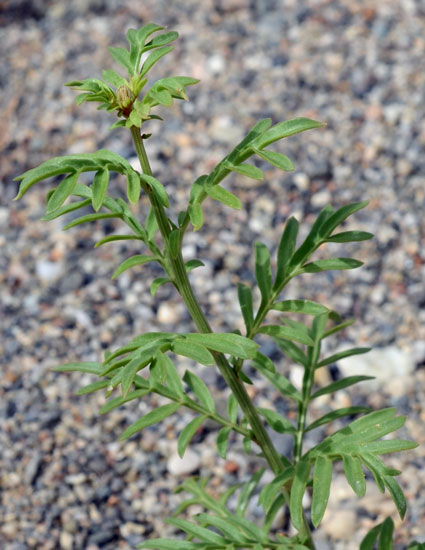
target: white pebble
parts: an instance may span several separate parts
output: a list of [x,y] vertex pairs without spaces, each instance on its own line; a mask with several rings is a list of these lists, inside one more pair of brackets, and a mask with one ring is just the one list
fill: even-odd
[[325,515],[321,525],[324,531],[332,538],[338,540],[349,540],[353,537],[357,524],[355,511],[350,509],[342,509],[340,510],[332,510],[331,513]]
[[159,322],[162,323],[175,324],[179,319],[179,314],[176,307],[172,304],[166,302],[162,302],[158,309],[157,317]]
[[37,275],[41,280],[45,282],[49,282],[54,280],[58,278],[62,270],[62,264],[45,260],[41,260],[36,263],[36,271]]
[[338,361],[338,367],[344,376],[359,375],[366,375],[375,376],[377,380],[383,382],[392,380],[395,377],[400,377],[410,375],[414,370],[414,363],[409,353],[395,346],[389,346],[382,348],[376,348],[365,354],[348,357]]
[[63,531],[60,535],[60,545],[61,549],[66,550],[72,550],[73,546],[73,536],[69,533],[65,531]]
[[201,463],[201,459],[199,455],[190,449],[187,449],[183,457],[184,458],[180,458],[177,452],[173,453],[169,459],[167,463],[167,468],[170,474],[177,476],[182,475],[193,473],[195,471],[200,467]]

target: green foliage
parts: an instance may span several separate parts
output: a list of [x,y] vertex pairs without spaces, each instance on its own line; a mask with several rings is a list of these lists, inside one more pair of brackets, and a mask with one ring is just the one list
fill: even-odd
[[[299,543],[296,537],[290,538],[279,535],[271,536],[266,525],[260,527],[245,517],[248,504],[265,469],[259,469],[243,486],[241,491],[239,486],[232,487],[218,498],[212,497],[207,488],[207,480],[186,479],[178,489],[178,492],[184,491],[192,495],[179,506],[177,514],[181,513],[189,507],[195,504],[202,507],[205,511],[192,517],[192,522],[182,518],[170,518],[167,522],[184,532],[187,540],[179,540],[178,547],[189,550],[201,549],[214,550],[226,550],[230,548],[251,549],[255,550],[266,549],[289,550],[309,550],[306,546]],[[145,541],[137,547],[167,550],[176,547],[176,541],[172,539],[155,539]],[[236,491],[240,491],[235,510],[229,509],[227,502],[229,498]]]
[[[268,145],[307,130],[323,127],[322,123],[303,117],[273,124],[269,118],[258,121],[244,139],[208,173],[197,178],[191,187],[187,208],[174,217],[170,211],[170,199],[162,183],[153,176],[143,142],[150,137],[139,130],[149,120],[161,118],[150,112],[157,106],[172,106],[174,99],[187,100],[186,88],[199,82],[191,77],[173,76],[157,80],[141,95],[147,84],[147,74],[156,63],[173,49],[169,44],[177,38],[177,33],[151,23],[139,29],[130,29],[127,34],[128,48],[114,47],[109,50],[114,60],[127,71],[126,79],[112,69],[102,70],[102,80],[91,78],[67,84],[80,92],[76,103],[99,102],[99,109],[115,112],[119,118],[111,128],[127,127],[131,133],[142,170],[135,170],[126,159],[108,150],[53,158],[15,178],[20,183],[17,198],[21,198],[35,183],[55,177],[55,186],[47,192],[45,220],[52,220],[88,207],[93,210],[64,224],[64,230],[86,223],[112,218],[126,225],[126,233],[104,236],[94,247],[118,241],[137,240],[144,249],[126,259],[114,270],[113,279],[132,268],[136,277],[142,265],[155,262],[163,272],[150,283],[152,297],[165,284],[170,282],[182,298],[197,330],[193,332],[147,332],[132,339],[129,343],[105,355],[103,362],[76,362],[57,367],[57,371],[91,374],[98,379],[76,391],[79,396],[104,390],[106,400],[99,413],[103,414],[155,393],[161,403],[125,429],[120,439],[125,439],[176,414],[183,407],[194,415],[178,435],[177,449],[181,458],[202,425],[208,420],[217,425],[217,454],[225,460],[229,446],[240,436],[245,453],[258,448],[275,477],[262,487],[264,468],[259,469],[241,486],[231,487],[219,497],[209,494],[206,480],[186,479],[180,488],[191,495],[177,509],[178,516],[194,503],[205,511],[191,518],[173,517],[168,522],[179,530],[186,540],[158,539],[144,541],[140,547],[170,550],[232,550],[239,549],[314,550],[314,545],[302,505],[307,487],[312,487],[311,523],[317,528],[325,512],[332,485],[333,463],[340,461],[348,483],[359,498],[366,492],[365,469],[371,473],[380,491],[388,490],[401,517],[406,513],[406,500],[395,478],[400,473],[384,464],[381,455],[413,449],[417,444],[391,435],[403,426],[406,418],[395,415],[395,409],[373,411],[361,405],[335,409],[311,421],[309,407],[312,401],[373,377],[349,376],[317,388],[315,372],[346,357],[367,353],[368,347],[353,347],[323,357],[323,341],[351,325],[325,306],[309,299],[281,299],[281,294],[294,277],[331,270],[345,270],[360,267],[363,262],[347,257],[314,258],[314,254],[323,244],[341,244],[371,239],[371,233],[340,228],[348,218],[367,205],[366,201],[345,205],[336,210],[327,204],[317,216],[305,239],[298,244],[299,222],[293,217],[288,218],[274,257],[264,243],[255,242],[253,286],[238,282],[237,294],[245,331],[213,333],[189,283],[188,272],[205,264],[197,258],[182,260],[182,246],[190,223],[197,232],[204,224],[203,202],[209,197],[237,210],[243,207],[239,198],[220,184],[231,173],[257,180],[265,178],[262,170],[247,160],[255,155],[282,171],[294,170],[293,162],[282,153],[267,149]],[[245,360],[287,400],[296,416],[290,419],[274,409],[256,406],[246,391],[245,384],[255,385],[244,370]],[[296,388],[257,344],[265,338],[271,338],[290,363],[303,368],[302,387]],[[198,366],[217,367],[230,390],[225,414],[216,405],[214,392],[204,382]],[[371,529],[359,547],[363,550],[391,550],[394,525],[390,518]],[[273,533],[273,523],[280,509],[288,506],[292,523],[298,533],[293,537]],[[303,448],[305,433],[337,421],[337,429],[305,453]],[[279,456],[273,444],[272,432],[291,435],[293,442],[291,458]],[[108,195],[111,172],[125,176],[126,200]],[[250,503],[256,497],[265,514],[261,526],[249,518]],[[144,220],[139,220],[138,207],[142,191],[150,205]],[[181,356],[186,363],[183,377],[174,363],[175,356]],[[92,185],[82,184],[78,178],[83,173],[93,172]],[[408,548],[421,550],[425,545],[415,542]],[[266,322],[270,310],[275,312],[272,323]],[[240,491],[233,507],[227,504]]]

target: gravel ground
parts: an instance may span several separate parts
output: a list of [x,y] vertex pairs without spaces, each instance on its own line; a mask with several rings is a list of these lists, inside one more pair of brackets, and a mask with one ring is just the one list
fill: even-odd
[[[259,462],[243,454],[239,439],[232,445],[227,461],[217,458],[214,447],[215,426],[206,427],[197,437],[183,465],[175,461],[175,437],[191,417],[187,413],[124,443],[116,443],[123,428],[157,403],[153,399],[97,418],[103,396],[75,397],[77,388],[92,378],[52,373],[50,367],[73,360],[98,360],[103,351],[147,330],[191,330],[191,324],[175,293],[164,287],[153,300],[147,291],[154,272],[134,270],[111,282],[110,275],[119,261],[135,252],[135,246],[114,244],[92,251],[95,240],[119,227],[109,221],[62,232],[63,221],[40,222],[46,185],[39,184],[18,203],[11,203],[17,189],[12,177],[54,155],[93,151],[105,146],[133,160],[134,154],[126,131],[107,132],[112,120],[91,105],[76,108],[73,92],[62,83],[87,76],[97,76],[112,63],[105,46],[122,44],[126,30],[152,20],[179,31],[181,36],[173,53],[162,60],[153,71],[157,77],[177,73],[201,78],[201,83],[189,91],[191,101],[167,111],[164,125],[152,123],[154,135],[147,145],[154,172],[167,187],[176,208],[183,205],[193,177],[209,171],[258,118],[269,116],[276,121],[303,115],[327,121],[327,128],[292,138],[277,148],[292,157],[298,169],[289,175],[267,168],[265,183],[234,177],[228,182],[244,203],[244,211],[234,213],[210,202],[206,225],[198,235],[188,234],[185,254],[201,258],[207,266],[193,274],[192,281],[217,330],[241,326],[234,285],[239,280],[252,282],[251,248],[257,237],[274,248],[289,213],[302,220],[304,233],[322,206],[330,201],[335,206],[367,197],[371,203],[349,225],[375,233],[375,240],[344,247],[342,255],[353,254],[367,263],[362,269],[342,274],[320,274],[295,281],[287,296],[317,299],[358,322],[333,344],[336,349],[350,343],[375,347],[372,356],[338,363],[339,374],[360,370],[376,375],[380,382],[320,403],[314,413],[318,416],[332,408],[367,402],[373,407],[394,406],[409,417],[404,435],[424,443],[425,355],[425,186],[425,70],[425,6],[416,0],[257,0],[212,0],[176,2],[161,0],[78,0],[72,1],[0,0],[0,87],[1,196],[0,201],[0,361],[0,545],[1,549],[128,550],[146,537],[167,535],[174,532],[161,521],[179,500],[172,492],[186,473],[211,474],[214,488],[248,478]],[[341,474],[335,474],[330,510],[317,534],[319,549],[353,550],[367,529],[390,513],[396,520],[399,550],[412,538],[425,541],[425,474],[424,447],[389,461],[404,471],[400,479],[411,505],[405,523],[399,524],[390,501],[371,486],[363,499],[355,500]],[[277,402],[277,396],[258,378],[253,393],[261,406]],[[220,381],[212,369],[204,371],[205,380],[219,392]],[[288,451],[286,439],[277,440],[281,452]],[[300,374],[292,368],[290,375],[296,384]],[[118,196],[122,181],[111,184]]]

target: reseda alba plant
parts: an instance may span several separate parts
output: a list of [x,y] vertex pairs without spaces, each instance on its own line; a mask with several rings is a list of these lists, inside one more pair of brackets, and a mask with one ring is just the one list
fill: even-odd
[[[311,256],[323,243],[343,243],[370,239],[372,234],[361,231],[337,231],[341,223],[368,203],[359,202],[334,210],[330,205],[322,209],[303,243],[297,244],[298,222],[293,216],[287,222],[278,247],[274,274],[269,249],[259,241],[255,245],[255,275],[261,300],[258,309],[254,308],[253,290],[246,284],[238,284],[238,296],[246,333],[214,334],[192,290],[187,272],[204,264],[199,259],[182,260],[182,242],[191,225],[196,232],[203,226],[203,207],[211,198],[237,210],[242,207],[240,200],[220,184],[232,171],[260,181],[265,176],[259,168],[245,161],[255,155],[286,172],[294,169],[290,158],[268,148],[271,144],[300,132],[324,126],[320,122],[301,117],[272,125],[270,118],[259,121],[242,141],[209,174],[198,177],[191,187],[187,208],[176,216],[169,212],[169,198],[163,185],[153,176],[145,148],[146,134],[141,131],[150,120],[161,118],[151,112],[159,105],[172,106],[174,98],[187,100],[186,88],[199,82],[195,79],[181,76],[160,79],[147,88],[147,74],[155,63],[174,48],[169,45],[178,35],[152,23],[138,30],[130,29],[127,34],[129,48],[110,48],[111,55],[129,73],[126,78],[109,69],[102,72],[103,80],[91,78],[67,84],[80,92],[76,104],[94,100],[100,108],[117,114],[118,119],[111,128],[126,127],[131,133],[142,171],[135,170],[124,157],[106,150],[53,158],[15,178],[21,182],[17,198],[22,197],[32,185],[47,178],[64,176],[47,194],[45,221],[88,207],[95,211],[73,219],[64,229],[106,218],[117,218],[126,226],[127,234],[108,235],[94,246],[129,239],[140,241],[141,253],[124,260],[112,277],[141,264],[157,262],[165,273],[150,284],[153,296],[162,284],[171,283],[180,295],[194,322],[194,332],[149,332],[135,337],[129,344],[105,355],[104,362],[83,362],[67,364],[56,370],[97,374],[99,380],[77,391],[79,395],[105,389],[107,399],[101,414],[153,392],[164,397],[170,402],[154,409],[123,431],[122,440],[186,407],[196,414],[180,433],[177,448],[181,457],[204,420],[211,419],[221,426],[217,436],[217,453],[225,458],[231,432],[241,435],[245,451],[250,454],[252,441],[257,444],[275,479],[262,488],[258,500],[265,512],[262,526],[244,516],[265,468],[258,470],[241,490],[235,510],[228,507],[229,498],[240,486],[228,488],[218,500],[210,497],[205,479],[186,479],[180,488],[191,496],[179,507],[178,515],[194,502],[206,510],[188,520],[176,516],[167,521],[185,533],[185,540],[157,539],[145,541],[140,547],[164,550],[315,549],[310,527],[318,527],[324,514],[330,491],[333,464],[341,460],[347,481],[358,496],[366,494],[365,469],[371,472],[381,492],[388,489],[402,518],[407,504],[395,478],[400,472],[384,465],[378,455],[415,448],[414,442],[397,439],[380,439],[402,427],[406,418],[395,415],[395,409],[372,411],[364,407],[349,407],[333,411],[310,423],[307,409],[314,399],[371,378],[353,375],[317,389],[314,373],[344,357],[365,353],[369,348],[352,348],[324,358],[321,350],[323,341],[352,324],[324,306],[309,300],[281,300],[281,293],[293,278],[304,273],[359,268],[361,261],[342,257],[310,261]],[[296,424],[271,409],[258,408],[248,395],[244,384],[253,384],[243,369],[247,360],[298,410]],[[193,368],[186,370],[182,380],[172,361],[174,355],[184,356],[200,364],[218,368],[231,391],[226,416],[218,413],[210,391]],[[260,350],[255,340],[258,334],[269,336],[290,360],[304,369],[302,388],[298,390]],[[305,452],[303,445],[306,433],[340,418],[362,415]],[[377,541],[380,549],[392,549],[392,519],[387,519],[369,532],[360,549],[372,550]],[[277,453],[264,424],[279,433],[293,436],[293,453],[290,459]],[[291,537],[273,532],[272,523],[281,507],[289,507],[291,521],[298,534]],[[111,171],[126,177],[128,201],[108,195],[108,184]],[[143,192],[151,204],[146,219],[138,219],[128,204],[136,205]],[[304,493],[312,488],[312,508],[306,516],[302,503]],[[280,322],[267,323],[267,315],[273,310],[281,313]],[[80,182],[81,173],[94,173],[91,186]],[[302,323],[291,314],[303,314],[313,322]],[[138,374],[143,368],[150,372],[146,378]]]

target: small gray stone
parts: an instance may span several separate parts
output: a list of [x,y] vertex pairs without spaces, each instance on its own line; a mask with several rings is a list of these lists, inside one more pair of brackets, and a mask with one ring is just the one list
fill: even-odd
[[28,485],[33,485],[35,482],[39,474],[43,458],[41,454],[36,451],[28,463],[25,469],[24,475],[25,481]]

